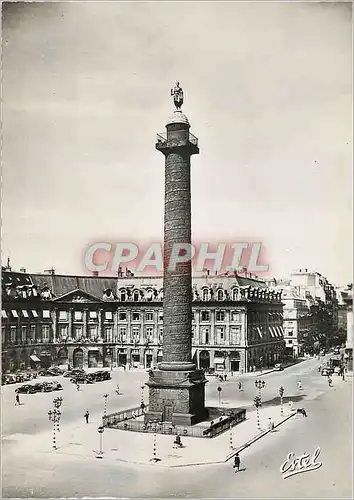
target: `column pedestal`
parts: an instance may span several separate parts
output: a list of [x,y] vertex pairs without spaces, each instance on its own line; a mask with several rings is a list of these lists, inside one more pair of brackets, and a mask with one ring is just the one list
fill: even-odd
[[160,422],[169,422],[175,425],[193,425],[207,418],[207,410],[205,407],[205,392],[204,387],[207,381],[202,370],[184,371],[167,371],[157,369],[149,371],[149,380],[146,385],[149,387],[149,410],[145,416],[145,422],[152,420],[157,420]]

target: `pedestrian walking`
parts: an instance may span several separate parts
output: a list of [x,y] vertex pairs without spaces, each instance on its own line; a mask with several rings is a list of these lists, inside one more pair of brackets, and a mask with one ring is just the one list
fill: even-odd
[[120,393],[119,383],[118,385],[117,383],[116,390],[117,395],[121,394]]
[[300,380],[299,380],[297,384],[298,390],[302,390],[302,384]]
[[239,453],[236,453],[235,457],[234,458],[234,463],[233,468],[235,469],[235,473],[239,471],[240,467],[240,460]]
[[225,373],[224,378],[225,383],[227,379],[227,375]]
[[16,393],[15,400],[15,405],[18,405],[22,404],[20,402],[20,398],[18,393]]
[[85,420],[88,425],[89,422],[89,412],[87,409],[84,415],[85,419]]
[[240,381],[238,384],[238,388],[240,392],[242,389],[242,385]]
[[302,415],[305,417],[307,417],[307,413],[305,409],[306,408],[302,408]]
[[332,380],[330,376],[328,376],[328,383],[329,387],[332,387]]
[[76,385],[77,392],[78,391],[80,391],[80,386],[78,382]]

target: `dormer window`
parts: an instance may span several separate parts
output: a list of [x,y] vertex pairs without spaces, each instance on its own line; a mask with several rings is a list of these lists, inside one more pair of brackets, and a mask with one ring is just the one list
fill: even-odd
[[127,295],[125,290],[121,290],[120,295],[120,301],[126,301]]
[[217,300],[220,301],[224,300],[224,291],[222,290],[218,290],[217,295]]
[[203,301],[207,301],[209,298],[209,291],[208,289],[204,289],[202,292],[202,297]]
[[140,295],[139,291],[135,290],[137,291],[134,291],[133,296],[133,301],[135,301],[135,302],[140,300]]

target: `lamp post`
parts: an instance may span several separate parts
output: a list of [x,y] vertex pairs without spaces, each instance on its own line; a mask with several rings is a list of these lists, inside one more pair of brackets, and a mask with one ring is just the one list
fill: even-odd
[[280,398],[281,411],[280,412],[282,416],[283,414],[283,402],[284,388],[282,386],[279,388],[279,392]]
[[222,389],[219,385],[217,389],[218,393],[219,400],[219,404],[220,406],[220,402]]
[[143,411],[145,407],[144,398],[144,393],[145,385],[142,385],[141,388],[141,404],[140,406]]
[[254,400],[254,404],[256,408],[257,412],[257,428],[260,432],[261,431],[260,422],[259,408],[261,405],[261,398],[259,396],[255,396]]
[[100,443],[100,447],[99,451],[96,455],[96,458],[102,459],[103,457],[103,438],[104,428],[103,426],[99,426],[97,430],[99,434]]
[[53,404],[54,408],[48,411],[48,415],[49,421],[53,421],[53,449],[55,450],[57,449],[56,434],[58,432],[60,432],[60,421],[61,415],[60,408],[62,404],[63,399],[62,397],[58,397],[53,400]]
[[109,394],[105,394],[103,395],[104,401],[104,409],[103,416],[106,417],[107,411],[107,400],[109,396]]
[[154,420],[149,422],[153,427],[154,431],[153,436],[153,456],[150,460],[150,461],[155,462],[162,460],[157,457],[157,427],[159,422],[158,420]]
[[256,388],[258,388],[259,392],[258,396],[260,399],[260,404],[262,401],[262,395],[261,390],[265,388],[266,382],[263,380],[256,380],[255,383]]
[[231,452],[234,448],[233,445],[233,436],[232,429],[233,425],[232,427],[232,422],[230,418],[230,446]]

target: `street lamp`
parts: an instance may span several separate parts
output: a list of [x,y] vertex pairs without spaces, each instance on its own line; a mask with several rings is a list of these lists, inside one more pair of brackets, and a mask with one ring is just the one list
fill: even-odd
[[233,427],[231,417],[230,420],[230,446],[231,452],[234,448],[233,443],[233,436],[232,429]]
[[261,431],[260,422],[259,408],[261,405],[261,398],[259,396],[255,396],[254,400],[254,404],[256,408],[257,412],[257,428],[260,432]]
[[263,380],[256,380],[255,383],[256,388],[258,388],[259,392],[259,396],[261,402],[262,400],[262,395],[261,390],[265,388],[266,382]]
[[103,416],[106,417],[107,411],[107,400],[109,396],[109,394],[105,394],[103,395],[104,401],[104,411]]
[[281,415],[283,415],[283,402],[284,388],[281,386],[279,389],[280,400],[281,408]]
[[145,385],[142,385],[141,388],[141,402],[140,406],[143,411],[145,407],[144,398],[144,393]]
[[219,399],[219,404],[220,406],[220,402],[222,389],[220,386],[217,388]]
[[48,411],[48,415],[49,421],[53,421],[53,449],[55,450],[57,449],[56,436],[56,432],[60,432],[60,423],[61,413],[59,409],[62,405],[63,399],[62,397],[58,397],[53,400],[54,409]]
[[157,427],[159,423],[159,421],[157,420],[152,420],[154,421],[150,421],[149,423],[154,426],[153,441],[153,457],[149,460],[156,463],[162,459],[157,458]]
[[100,442],[100,447],[99,451],[96,455],[96,458],[102,459],[103,457],[103,438],[104,428],[103,426],[99,426],[97,430],[99,434]]

